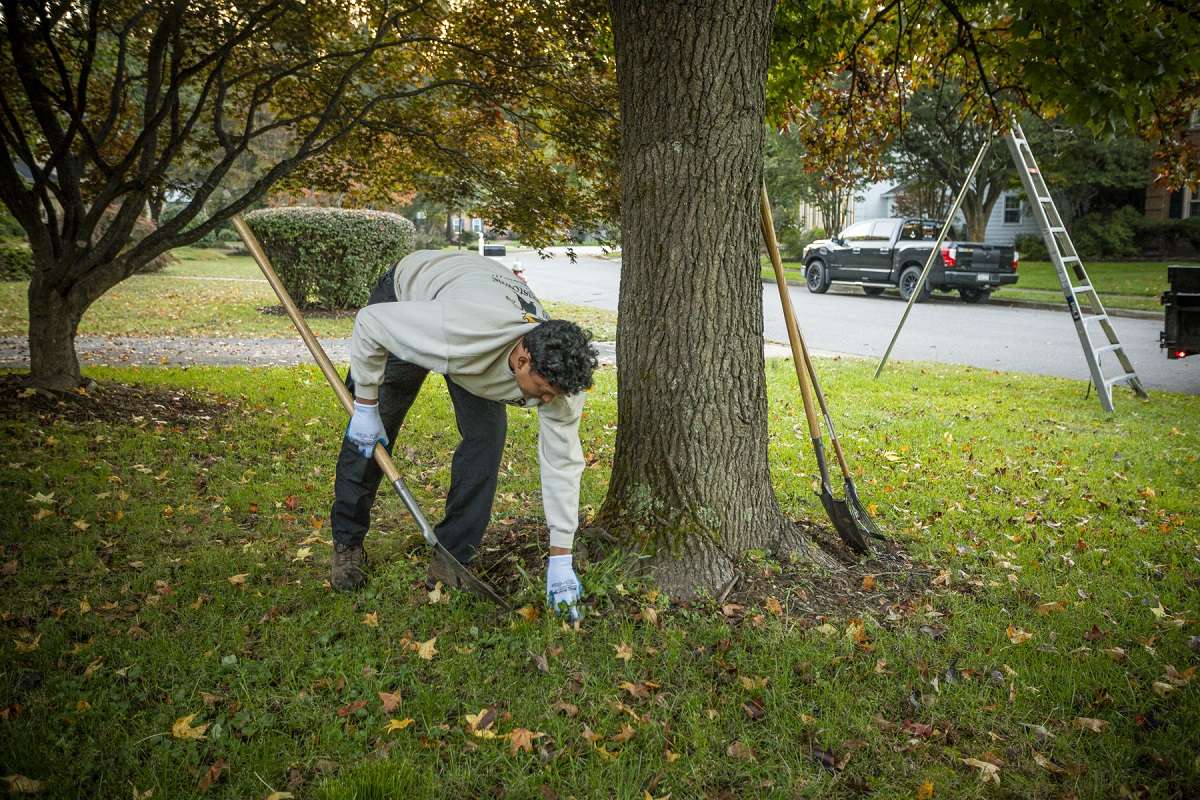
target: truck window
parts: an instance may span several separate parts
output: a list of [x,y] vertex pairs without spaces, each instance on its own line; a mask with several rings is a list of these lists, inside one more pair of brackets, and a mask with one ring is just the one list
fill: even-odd
[[[940,230],[940,222],[912,220],[905,223],[901,232],[900,240],[914,240],[935,241]],[[947,236],[952,239],[956,237],[952,229]]]
[[840,236],[843,240],[850,241],[862,240],[867,238],[870,232],[873,223],[869,221],[854,224],[843,230]]
[[881,220],[874,223],[873,224],[868,238],[873,241],[890,241],[900,223],[894,220]]

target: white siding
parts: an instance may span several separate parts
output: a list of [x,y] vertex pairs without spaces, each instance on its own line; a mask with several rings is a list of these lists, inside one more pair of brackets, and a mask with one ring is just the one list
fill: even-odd
[[[988,223],[985,243],[995,245],[1012,245],[1018,235],[1027,234],[1037,235],[1039,231],[1033,212],[1025,198],[1023,192],[1019,190],[1006,190],[993,207]],[[1020,198],[1020,221],[1013,223],[1005,223],[1005,205],[1007,197],[1015,197]]]

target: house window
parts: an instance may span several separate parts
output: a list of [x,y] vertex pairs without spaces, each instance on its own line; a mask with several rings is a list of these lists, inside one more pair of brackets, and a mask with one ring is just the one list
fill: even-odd
[[1003,220],[1005,224],[1019,224],[1021,220],[1021,198],[1017,195],[1005,195],[1004,216]]
[[1190,200],[1188,206],[1189,207],[1188,216],[1193,219],[1200,218],[1200,191],[1194,189],[1189,190]]
[[454,232],[461,232],[463,222],[461,217],[455,216],[452,220],[452,228]]

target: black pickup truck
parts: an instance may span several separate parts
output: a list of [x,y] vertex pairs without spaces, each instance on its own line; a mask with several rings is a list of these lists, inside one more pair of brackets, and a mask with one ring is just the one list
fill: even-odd
[[[905,301],[911,296],[925,262],[941,228],[942,222],[920,219],[886,218],[855,222],[834,238],[814,241],[804,251],[805,278],[809,292],[825,293],[832,282],[859,284],[867,295],[879,295],[888,287],[897,287]],[[932,290],[947,291],[956,290],[966,302],[984,302],[998,286],[1017,283],[1018,253],[1011,247],[945,240],[934,262],[918,302],[926,299]]]

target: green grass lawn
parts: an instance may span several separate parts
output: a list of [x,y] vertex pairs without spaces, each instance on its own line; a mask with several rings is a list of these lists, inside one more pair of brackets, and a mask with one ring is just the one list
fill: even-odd
[[[102,297],[85,313],[79,329],[80,335],[145,336],[289,337],[297,335],[288,317],[262,313],[259,308],[278,306],[278,301],[250,256],[230,255],[220,250],[182,248],[174,252],[179,261],[158,273],[130,277]],[[28,318],[25,282],[0,282],[0,335],[23,335],[27,332]],[[592,330],[599,341],[615,339],[616,313],[565,303],[546,302],[546,309],[552,316],[572,320]],[[347,314],[337,316],[309,314],[305,317],[317,337],[349,337],[353,327],[353,315]]]
[[[369,589],[350,597],[325,588],[330,551],[327,512],[343,419],[316,369],[91,369],[92,377],[224,403],[178,420],[160,400],[94,422],[35,415],[3,388],[0,515],[5,533],[0,568],[0,775],[40,780],[44,797],[168,798],[190,796],[265,798],[275,790],[314,798],[613,797],[930,797],[943,798],[1194,797],[1200,792],[1197,586],[1200,579],[1200,398],[1158,392],[1145,404],[1120,393],[1115,416],[1104,416],[1079,382],[901,362],[877,383],[865,361],[823,360],[818,363],[863,495],[882,524],[936,577],[922,592],[883,611],[831,606],[823,615],[771,611],[766,599],[728,616],[712,604],[673,607],[607,560],[582,571],[594,605],[577,633],[546,617],[500,619],[468,596],[433,604],[420,585],[427,551],[392,495],[382,498],[368,545],[374,567]],[[772,475],[787,514],[824,524],[790,363],[769,362]],[[444,385],[431,380],[414,407],[397,451],[399,466],[432,519],[439,519],[455,435]],[[513,409],[493,524],[540,517],[535,417]],[[613,373],[606,369],[591,395],[580,435],[590,462],[581,487],[585,515],[601,503],[609,475],[616,415]],[[532,569],[516,601],[538,606],[543,576]],[[496,709],[484,736],[471,735],[466,716]],[[893,588],[906,574],[878,574],[877,589]],[[799,584],[780,597],[786,607],[806,590]]]
[[[1162,310],[1159,297],[1167,288],[1167,262],[1100,262],[1090,263],[1085,261],[1085,266],[1107,309],[1147,310],[1152,311]],[[1004,287],[993,295],[998,300],[1020,300],[1064,304],[1058,278],[1050,262],[1022,261],[1018,270],[1019,279],[1017,284]],[[804,280],[801,262],[784,261],[785,274],[789,282],[802,285]],[[772,281],[776,280],[768,258],[762,258],[762,279]]]

